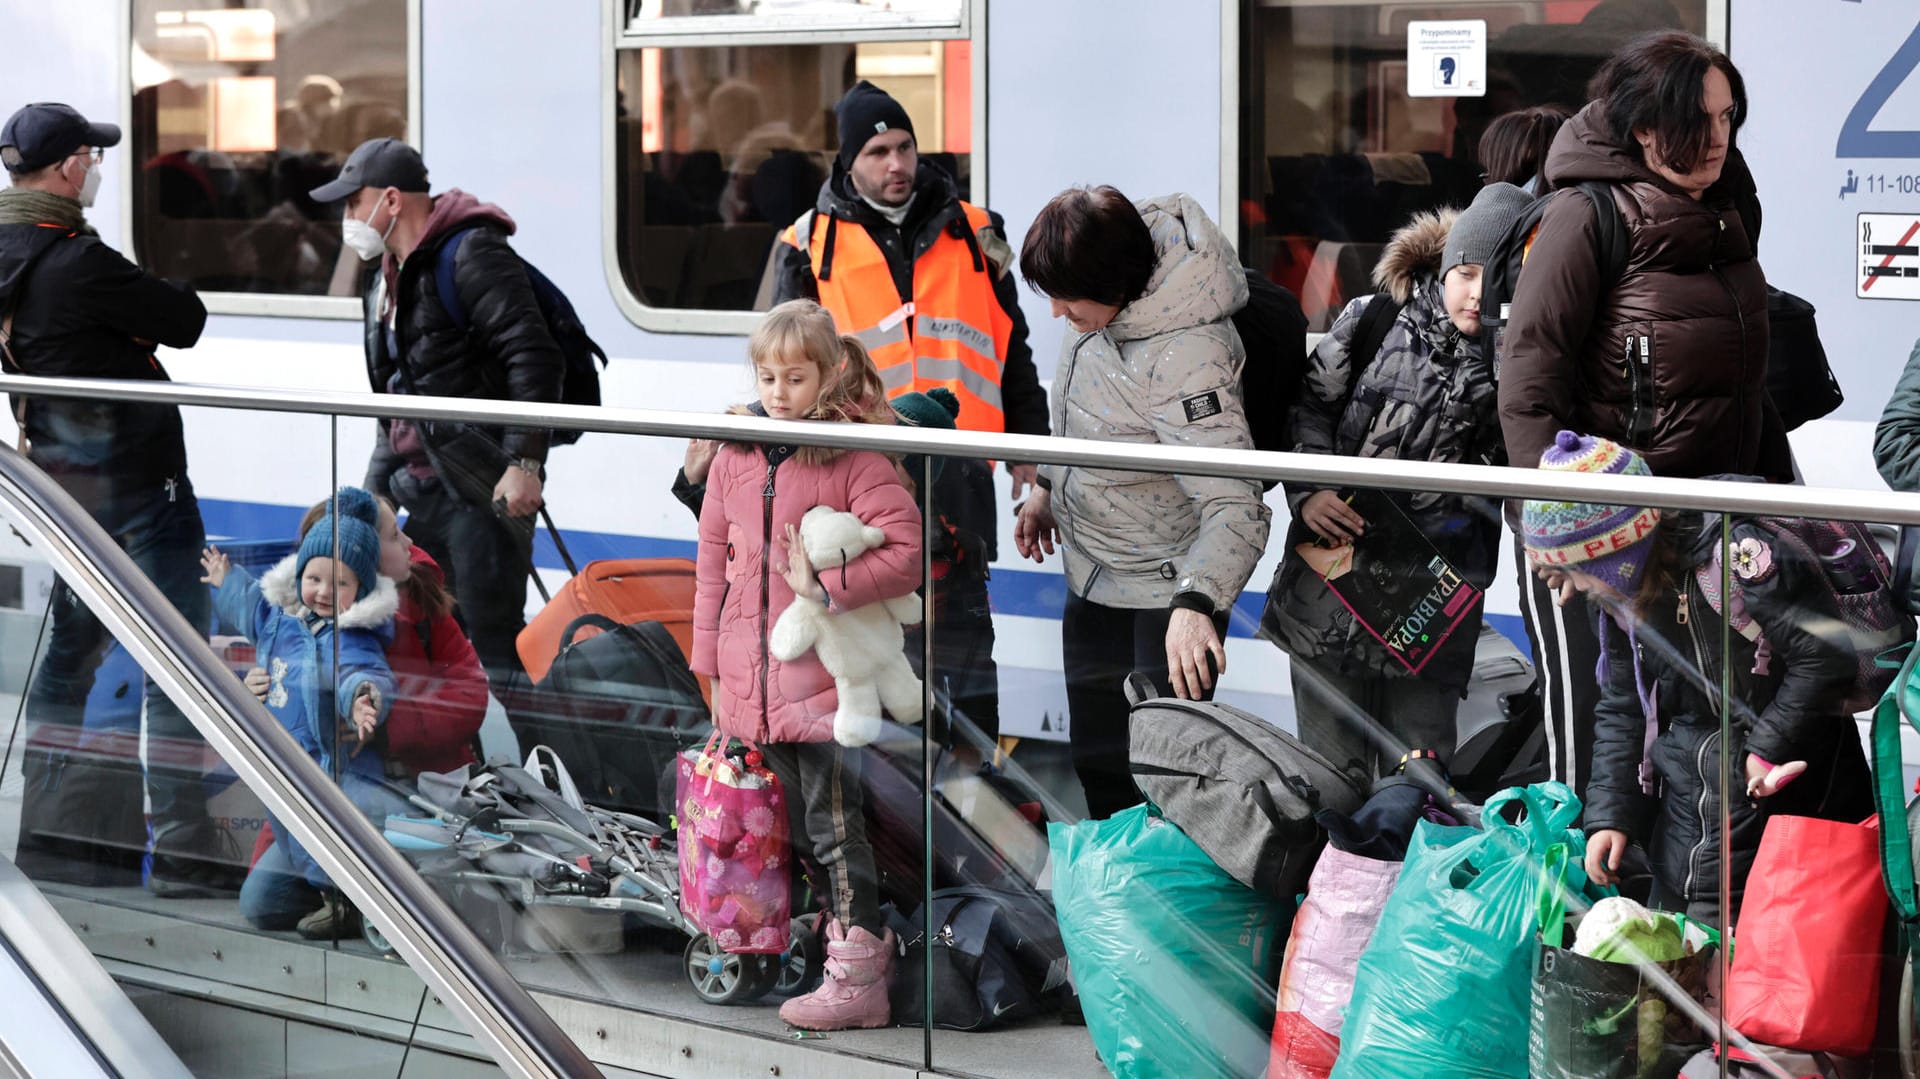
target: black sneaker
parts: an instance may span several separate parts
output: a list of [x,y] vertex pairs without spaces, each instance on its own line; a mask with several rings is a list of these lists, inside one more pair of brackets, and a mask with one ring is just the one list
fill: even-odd
[[247,872],[232,834],[204,819],[157,827],[146,882],[147,891],[159,898],[216,898],[236,896]]

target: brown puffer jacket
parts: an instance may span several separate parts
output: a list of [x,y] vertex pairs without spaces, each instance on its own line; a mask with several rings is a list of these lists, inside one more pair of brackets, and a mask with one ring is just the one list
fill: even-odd
[[[1598,102],[1565,123],[1552,145],[1543,174],[1555,192],[1592,180],[1610,184],[1629,233],[1629,258],[1618,280],[1600,264],[1594,209],[1579,191],[1556,193],[1547,208],[1516,288],[1499,374],[1499,412],[1511,464],[1530,468],[1563,427],[1624,442],[1643,453],[1655,475],[1688,477],[1738,472],[1788,482],[1793,471],[1785,431],[1765,394],[1768,331],[1765,278],[1755,253],[1759,214],[1750,176],[1735,149],[1719,181],[1696,201],[1651,172],[1638,153],[1611,140]],[[1635,395],[1636,382],[1651,390]]]

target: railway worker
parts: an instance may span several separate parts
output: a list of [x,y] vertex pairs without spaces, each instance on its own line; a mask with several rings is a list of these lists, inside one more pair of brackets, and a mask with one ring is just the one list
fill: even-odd
[[[815,206],[781,234],[773,301],[814,298],[832,313],[839,331],[855,335],[867,346],[892,397],[944,386],[961,401],[956,426],[965,430],[1047,435],[1049,409],[1035,369],[1012,272],[1014,257],[1001,216],[962,200],[948,171],[919,156],[912,121],[896,99],[864,80],[852,87],[836,106],[840,147]],[[936,615],[935,683],[989,739],[998,734],[998,696],[986,567],[997,555],[992,463],[954,458],[940,473],[932,494],[961,554]],[[1035,482],[1037,466],[1006,462],[1016,503]]]
[[[207,311],[193,290],[149,275],[103,242],[85,218],[103,180],[103,154],[122,138],[117,125],[90,122],[67,104],[40,103],[18,109],[0,131],[0,159],[12,181],[0,194],[0,310],[6,314],[4,369],[34,375],[166,381],[153,346],[192,347],[203,331]],[[30,459],[54,478],[116,540],[193,625],[207,625],[210,600],[192,565],[205,540],[203,521],[190,483],[179,410],[171,405],[32,397],[20,403]],[[149,682],[146,689],[147,795],[151,808],[154,858],[147,884],[158,895],[210,895],[222,884],[219,868],[198,856],[216,853],[222,835],[208,821],[201,772],[202,740],[177,706]],[[44,820],[55,831],[120,845],[136,861],[146,845],[135,749],[122,769],[100,769],[79,755],[71,760],[29,751],[23,821],[23,864],[50,870],[78,854],[94,873],[115,856],[99,843],[41,845],[36,824]],[[110,638],[105,629],[63,586],[56,586],[49,643],[29,691],[29,713],[37,722],[81,728],[85,703]]]
[[[542,313],[527,268],[507,242],[517,226],[505,211],[456,188],[430,195],[427,167],[414,147],[384,136],[362,143],[350,154],[336,179],[310,192],[316,202],[344,200],[343,242],[364,260],[380,262],[364,299],[368,372],[374,392],[557,403],[566,362]],[[501,697],[525,675],[514,645],[524,619],[535,515],[541,507],[550,432],[542,429],[381,420],[364,487],[391,496],[408,511],[407,533],[444,569],[481,663]],[[451,263],[451,292],[462,311],[450,311],[439,288],[443,260]]]

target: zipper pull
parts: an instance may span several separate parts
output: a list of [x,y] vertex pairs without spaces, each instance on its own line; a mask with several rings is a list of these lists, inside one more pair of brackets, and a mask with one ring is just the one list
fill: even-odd
[[1630,334],[1625,337],[1622,368],[1623,377],[1630,377],[1631,373],[1633,350],[1633,338]]
[[170,504],[176,502],[177,490],[177,479],[170,477],[163,481],[167,494],[167,499]]
[[774,497],[775,493],[775,474],[777,465],[770,463],[767,468],[767,479],[765,487],[763,491],[763,497],[770,499]]
[[1676,611],[1676,621],[1678,625],[1685,626],[1689,624],[1690,617],[1689,604],[1689,596],[1685,591],[1681,591],[1678,596]]

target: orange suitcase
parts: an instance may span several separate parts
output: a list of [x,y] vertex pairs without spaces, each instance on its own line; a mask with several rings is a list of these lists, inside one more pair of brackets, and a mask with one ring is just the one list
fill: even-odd
[[[559,638],[569,623],[584,613],[600,614],[623,624],[654,620],[666,627],[684,654],[691,655],[695,576],[695,562],[682,558],[595,560],[570,579],[516,637],[517,652],[532,680],[543,681],[559,650]],[[712,699],[707,677],[699,676],[703,698]],[[599,631],[587,626],[575,635],[578,642]]]

